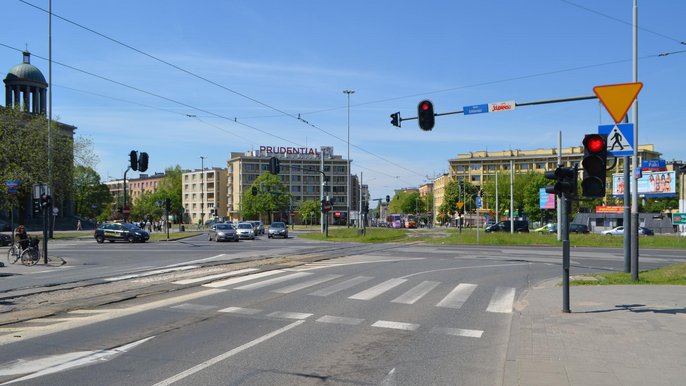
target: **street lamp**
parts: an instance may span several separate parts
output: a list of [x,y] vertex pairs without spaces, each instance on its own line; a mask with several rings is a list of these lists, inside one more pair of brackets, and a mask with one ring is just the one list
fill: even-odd
[[200,156],[201,160],[201,194],[200,213],[201,221],[200,225],[204,227],[204,162],[205,156]]
[[346,220],[348,228],[350,226],[351,208],[351,179],[350,156],[350,95],[354,93],[354,90],[343,90],[343,93],[347,94],[347,167],[347,218]]

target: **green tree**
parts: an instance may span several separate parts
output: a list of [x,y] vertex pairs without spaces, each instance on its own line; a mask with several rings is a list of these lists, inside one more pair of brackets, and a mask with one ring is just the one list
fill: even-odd
[[174,167],[170,167],[165,170],[165,175],[161,180],[157,188],[154,192],[144,192],[133,204],[131,211],[131,218],[136,219],[147,219],[156,220],[161,219],[164,215],[166,199],[170,199],[170,210],[169,214],[174,215],[176,219],[181,219],[182,207],[182,168],[178,165]]
[[297,208],[297,212],[306,224],[308,221],[310,225],[311,225],[319,221],[320,216],[321,204],[319,200],[308,200],[301,202]]
[[[265,172],[256,179],[247,190],[243,193],[242,202],[241,214],[244,219],[258,218],[262,215],[269,216],[270,221],[272,212],[288,209],[291,195],[288,191],[287,187],[278,176]],[[257,191],[256,195],[252,195],[253,187]]]
[[74,168],[73,190],[74,194],[74,211],[77,216],[85,218],[95,218],[103,211],[109,213],[112,201],[112,197],[107,186],[101,183],[99,174],[89,167],[79,165]]

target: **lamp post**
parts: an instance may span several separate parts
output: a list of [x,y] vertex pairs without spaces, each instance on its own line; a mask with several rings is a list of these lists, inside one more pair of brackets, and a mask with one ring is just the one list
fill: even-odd
[[354,93],[354,90],[343,90],[343,93],[347,94],[347,197],[346,201],[347,205],[347,215],[346,222],[348,227],[350,226],[351,208],[351,179],[350,156],[350,95]]
[[200,156],[201,160],[201,194],[200,213],[201,221],[200,225],[204,227],[204,162],[205,156]]

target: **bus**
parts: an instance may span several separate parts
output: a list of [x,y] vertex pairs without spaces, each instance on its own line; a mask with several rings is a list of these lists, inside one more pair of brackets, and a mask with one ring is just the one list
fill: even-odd
[[408,214],[406,217],[405,222],[405,228],[417,228],[417,225],[416,216],[412,214]]
[[386,217],[386,226],[390,228],[402,228],[403,226],[403,220],[401,215],[399,214],[393,214]]

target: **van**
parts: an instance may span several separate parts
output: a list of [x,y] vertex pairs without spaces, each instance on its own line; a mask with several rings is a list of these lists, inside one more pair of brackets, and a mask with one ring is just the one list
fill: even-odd
[[[501,221],[493,225],[489,226],[485,229],[485,232],[496,232],[500,231],[509,232],[511,227],[511,224],[509,220]],[[524,220],[514,220],[514,232],[520,232],[529,233],[529,228],[528,221]]]

